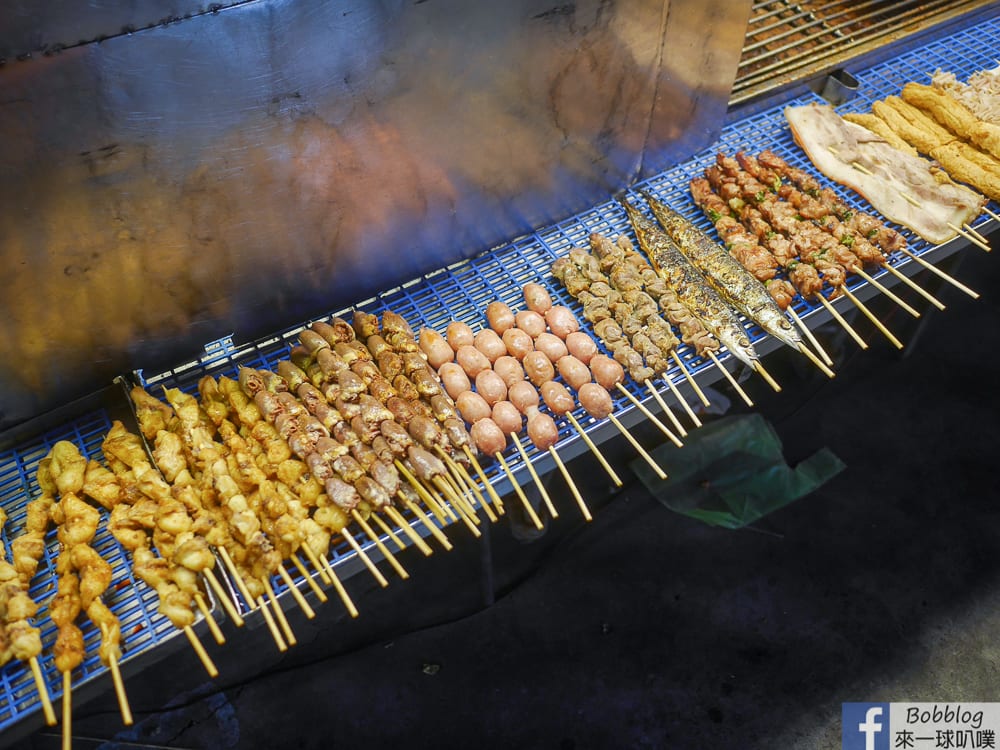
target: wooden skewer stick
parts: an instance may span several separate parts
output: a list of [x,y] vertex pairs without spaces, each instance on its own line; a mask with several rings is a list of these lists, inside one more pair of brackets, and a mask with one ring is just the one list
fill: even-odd
[[868,345],[835,308],[823,295],[817,292],[815,296],[827,310],[831,315],[858,344],[862,350],[866,350]]
[[754,405],[750,398],[738,383],[730,372],[722,364],[713,351],[706,352],[712,361],[723,374],[730,384],[738,393],[748,406],[753,407]]
[[[191,626],[189,625],[182,629],[210,677],[214,678],[218,676],[218,671],[212,660],[204,648]],[[64,688],[64,697],[69,692]],[[283,641],[281,650],[285,650]],[[66,718],[64,714],[64,725],[66,722]],[[66,681],[64,675],[64,683]]]
[[798,351],[805,356],[820,370],[831,379],[835,377],[835,373],[823,362],[822,362],[813,351],[800,342]]
[[[466,513],[477,525],[481,525],[481,520],[478,515],[475,503],[472,495],[455,474],[453,473],[444,475],[445,483],[449,485],[454,493],[460,500],[463,508]],[[495,522],[496,517],[491,508],[491,520]]]
[[672,349],[671,356],[682,372],[694,391],[699,397],[705,408],[710,407],[710,403],[702,390],[676,351]]
[[280,626],[285,636],[286,641],[290,647],[297,644],[297,641],[283,610],[275,594],[269,578],[265,578],[262,580],[270,604],[273,608],[276,619]]
[[527,453],[522,443],[516,433],[511,432],[510,437],[514,443],[535,484],[539,490],[541,496],[550,514],[553,519],[558,518],[558,514],[550,497],[545,487],[541,481],[534,467],[529,460]]
[[307,543],[303,543],[300,548],[304,553],[309,561],[325,583],[329,585],[333,583],[333,576],[330,575],[331,569],[328,562],[321,561],[316,554]]
[[646,407],[620,383],[616,383],[616,387],[631,403],[669,439],[678,447],[683,447],[683,443]]
[[812,345],[821,358],[828,366],[832,367],[834,363],[812,332],[792,307],[788,307],[787,311]]
[[42,705],[43,713],[47,726],[54,726],[57,722],[49,694],[41,670],[37,657],[33,656],[29,660],[29,664],[33,677]]
[[486,498],[480,490],[476,481],[471,475],[466,467],[462,463],[455,462],[456,467],[465,484],[471,489],[479,500],[488,516],[492,519],[497,518],[504,513],[502,503],[496,507],[495,511],[489,507],[489,503]]
[[388,587],[388,581],[377,567],[356,541],[351,533],[345,530],[340,533],[362,561],[365,566],[373,576],[382,588]]
[[260,596],[256,601],[268,628],[280,652],[285,652],[288,647],[283,637],[276,624],[273,616],[268,606],[264,596]]
[[322,603],[326,603],[328,598],[322,588],[316,582],[297,554],[295,554],[290,558],[297,569],[318,599]]
[[589,522],[592,521],[592,516],[576,484],[571,477],[567,468],[553,446],[550,446],[548,450],[568,485],[578,505],[585,520]]
[[1000,215],[983,205],[982,211],[988,215],[995,220],[1000,221]]
[[[118,660],[114,655],[110,655],[108,666],[110,670],[124,726],[131,726],[133,723],[133,718],[128,699],[126,694]],[[101,628],[102,634],[102,638],[106,637],[107,629],[103,624]],[[201,595],[196,595],[196,599],[201,599]],[[214,623],[208,616],[206,619]]]
[[781,392],[781,387],[765,368],[761,360],[757,360],[754,364],[754,368],[757,373],[761,375],[769,385],[776,392]]
[[235,604],[230,597],[229,592],[226,591],[210,568],[206,568],[202,571],[205,577],[227,615],[232,620],[236,627],[243,627],[244,621],[237,609]]
[[[404,534],[423,552],[425,556],[429,556],[433,553],[432,549],[394,507],[388,507],[385,511],[389,518],[394,521],[399,528],[403,530]],[[384,523],[376,515],[376,520],[379,524]]]
[[453,521],[459,520],[451,509],[442,508],[430,494],[402,462],[397,459],[395,463],[399,471],[418,494],[423,501],[442,524],[447,524],[449,518]]
[[853,267],[852,271],[863,278],[914,317],[919,318],[921,313],[911,306],[882,284],[859,267]]
[[468,446],[464,446],[463,448],[466,455],[483,484],[493,503],[497,509],[498,513],[503,514],[503,502],[487,478],[475,455]]
[[377,549],[378,549],[400,577],[405,580],[409,578],[409,574],[385,545],[364,518],[354,509],[352,512],[352,516],[370,539],[375,543]]
[[441,476],[433,477],[434,485],[443,496],[447,498],[458,513],[460,519],[475,537],[481,537],[481,533],[477,527],[478,519],[474,514],[470,517],[460,499]]
[[[212,616],[204,597],[200,593],[196,593],[194,596],[196,603],[211,633],[218,645],[225,645],[225,638],[218,624]],[[102,626],[102,634],[106,628]]]
[[967,232],[950,222],[946,222],[947,226],[950,228],[963,238],[987,252],[991,252],[991,247],[985,242],[979,239],[975,236]]
[[979,299],[979,294],[924,259],[905,248],[901,248],[900,252],[916,262],[923,267],[939,276],[942,279],[974,299]]
[[395,532],[381,517],[380,513],[373,513],[369,518],[378,526],[380,530],[388,536],[394,543],[399,551],[403,551],[407,548],[403,542]]
[[72,750],[72,715],[71,696],[72,678],[71,671],[68,670],[62,673],[63,690],[62,703],[62,746],[63,750]]
[[988,240],[985,236],[980,233],[973,227],[967,223],[963,223],[963,227],[967,232],[981,241],[988,244]]
[[903,345],[874,314],[845,286],[842,291],[851,301],[876,327],[897,349],[902,349]]
[[886,262],[882,267],[927,300],[931,304],[941,311],[945,310],[946,306],[935,297],[905,274]]
[[329,561],[325,557],[321,563],[313,551],[305,543],[302,546],[313,565],[331,582],[347,611],[352,618],[357,618],[359,613],[356,607]]
[[252,606],[252,604],[255,600],[250,593],[246,583],[225,547],[219,545],[218,550],[222,559],[234,581],[240,593],[243,597],[248,606]]
[[437,451],[450,470],[453,478],[463,496],[470,498],[469,502],[471,507],[475,511],[475,504],[472,499],[478,500],[479,504],[491,522],[495,523],[498,519],[496,514],[486,501],[485,497],[479,492],[478,488],[461,466],[438,446]]
[[666,383],[675,397],[682,406],[688,416],[696,427],[702,427],[702,422],[691,408],[687,401],[683,397],[679,390],[666,373],[662,374],[663,379]]
[[667,480],[667,473],[658,465],[652,457],[638,442],[618,419],[614,414],[609,414],[608,418],[616,427],[619,431],[653,470],[661,480]]
[[588,447],[592,451],[617,488],[623,486],[622,481],[610,465],[607,460],[571,412],[566,412],[565,415],[575,429]]
[[296,585],[284,565],[279,565],[278,572],[280,577],[287,587],[294,599],[308,619],[313,619],[315,616],[315,612]]
[[680,437],[687,437],[687,432],[671,409],[668,406],[665,401],[654,386],[650,380],[646,380],[644,384],[647,388],[660,407],[662,412],[666,414]]
[[411,500],[405,496],[400,494],[400,497],[406,506],[425,526],[446,551],[450,551],[453,546],[445,535],[429,517]]
[[497,452],[495,456],[500,464],[517,496],[521,502],[526,512],[538,530],[542,530],[544,527],[534,508],[524,493],[514,476],[512,471],[501,453]]

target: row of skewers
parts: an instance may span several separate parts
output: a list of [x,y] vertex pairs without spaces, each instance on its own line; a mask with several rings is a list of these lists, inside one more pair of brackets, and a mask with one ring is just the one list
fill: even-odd
[[[864,278],[913,316],[919,313],[864,270],[883,268],[941,310],[943,304],[890,265],[892,252],[906,255],[973,297],[975,293],[908,250],[904,237],[874,217],[853,209],[811,176],[768,151],[756,157],[722,155],[690,188],[726,246],[721,246],[651,195],[644,196],[660,226],[623,201],[642,253],[625,237],[590,236],[590,251],[574,248],[552,266],[552,274],[579,304],[597,339],[584,331],[571,308],[555,304],[544,286],[532,283],[521,289],[526,309],[516,312],[498,299],[487,306],[481,331],[454,320],[444,334],[424,328],[418,338],[405,320],[392,312],[312,323],[274,372],[241,367],[237,378],[202,378],[197,396],[166,388],[164,403],[138,386],[131,390],[142,437],[116,422],[101,445],[106,467],[62,440],[38,466],[39,497],[29,503],[23,532],[11,541],[13,563],[0,559],[0,654],[30,665],[48,723],[56,721],[39,663],[41,637],[30,621],[40,609],[26,593],[45,549],[47,530],[56,526],[58,589],[47,610],[57,630],[52,659],[62,675],[64,737],[69,738],[72,674],[85,657],[79,621],[84,615],[100,633],[99,658],[112,674],[124,722],[132,722],[120,672],[122,628],[102,595],[112,587],[111,568],[91,546],[100,520],[132,558],[134,574],[157,592],[160,613],[186,635],[210,675],[218,672],[193,630],[199,611],[217,644],[226,642],[209,606],[209,590],[238,628],[250,613],[261,614],[280,651],[296,642],[278,595],[286,589],[308,618],[316,614],[298,587],[302,581],[321,603],[328,599],[320,583],[333,586],[351,617],[359,613],[330,561],[331,549],[346,545],[382,587],[389,583],[364,548],[373,546],[402,579],[409,575],[389,548],[412,545],[431,555],[421,528],[445,549],[452,547],[443,529],[460,522],[476,537],[482,521],[500,518],[506,510],[478,459],[496,459],[531,522],[541,529],[540,509],[530,502],[515,477],[517,458],[524,463],[551,518],[559,513],[531,461],[521,436],[554,461],[587,521],[592,513],[556,448],[562,433],[580,435],[616,485],[622,483],[579,419],[609,420],[662,479],[667,475],[613,412],[612,392],[623,394],[676,446],[688,432],[655,385],[661,378],[695,428],[702,422],[677,387],[682,377],[706,408],[710,404],[678,350],[683,343],[718,367],[749,406],[753,403],[717,356],[722,346],[780,391],[760,361],[737,314],[742,314],[832,376],[832,361],[791,306],[794,295],[821,303],[862,347],[868,346],[832,305],[845,296],[897,347],[903,345],[848,289],[848,275]],[[646,389],[673,426],[668,427],[625,387],[625,373]],[[218,564],[233,586],[227,589],[213,573]],[[284,563],[294,565],[301,579],[295,581]]]

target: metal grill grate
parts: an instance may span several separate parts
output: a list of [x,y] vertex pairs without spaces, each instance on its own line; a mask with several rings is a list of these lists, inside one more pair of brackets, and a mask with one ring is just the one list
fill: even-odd
[[800,81],[874,48],[989,4],[980,0],[809,0],[798,2],[788,0],[755,0],[730,102],[737,104],[795,81]]
[[[573,246],[585,244],[590,231],[632,234],[621,208],[611,200],[561,222],[516,240],[489,253],[436,272],[358,304],[357,308],[376,313],[391,309],[404,316],[414,327],[429,326],[443,332],[448,321],[459,318],[476,327],[483,324],[485,303],[498,298],[516,309],[521,307],[520,286],[529,280],[545,284],[555,299],[579,312],[579,307],[549,275],[549,264]],[[860,82],[857,98],[839,108],[843,111],[867,109],[874,99],[897,93],[908,80],[926,81],[936,68],[948,69],[963,79],[974,71],[994,66],[995,40],[1000,37],[1000,19],[993,19],[924,44],[856,74]],[[771,147],[791,163],[814,172],[805,155],[794,144],[782,114],[784,104],[813,102],[818,98],[809,94],[749,117],[730,120],[717,143],[686,162],[637,186],[649,191],[706,230],[710,224],[693,203],[687,189],[688,181],[713,162],[717,149],[732,153],[741,149],[754,153]],[[105,413],[87,416],[0,456],[0,501],[11,517],[2,540],[6,545],[23,524],[25,504],[38,493],[33,478],[37,463],[57,439],[73,439],[87,455],[99,455],[99,444],[110,424]],[[101,528],[96,542],[115,567],[115,580],[132,583],[115,589],[110,606],[123,620],[123,644],[127,660],[148,652],[175,633],[169,622],[155,613],[155,592],[133,580],[118,544]],[[302,325],[265,339],[235,347],[229,339],[211,344],[206,357],[154,375],[137,373],[143,384],[175,386],[192,393],[204,374],[236,376],[237,364],[273,368],[286,354]],[[0,670],[0,731],[39,708],[37,693],[24,665],[13,663]],[[31,594],[44,599],[54,592],[53,570],[55,543],[51,538]],[[37,620],[46,631],[42,661],[48,683],[55,689],[59,683],[49,652],[54,634],[43,609]],[[914,253],[932,258],[961,248],[960,240],[935,248],[904,230]],[[86,631],[89,658],[80,669],[85,681],[104,671],[96,656],[97,633]],[[561,420],[560,453],[571,455],[586,450]],[[606,422],[597,423],[579,410],[575,414],[595,437],[612,433]],[[821,319],[825,310],[799,299],[795,309],[803,318]],[[357,564],[356,557],[345,544],[332,552],[335,565]],[[699,372],[711,367],[684,346],[680,354]],[[835,191],[856,208],[865,209],[869,206],[853,193],[834,185]],[[506,479],[495,466],[485,467],[501,493],[510,488]],[[551,458],[532,449],[528,454],[541,471],[552,469]],[[524,481],[524,464],[512,453],[511,461],[520,481]],[[615,395],[616,411],[635,411],[622,396]],[[686,384],[676,368],[667,374],[682,389]],[[756,346],[767,342],[755,328],[750,335]],[[891,261],[902,269],[912,262],[899,256]],[[889,286],[894,281],[883,271],[875,275]],[[634,383],[627,385],[639,399],[645,395]],[[374,543],[359,537],[358,541],[371,553]],[[869,285],[855,281],[851,290],[859,292]],[[981,230],[990,221],[981,218],[974,225]],[[285,588],[275,579],[279,592]]]

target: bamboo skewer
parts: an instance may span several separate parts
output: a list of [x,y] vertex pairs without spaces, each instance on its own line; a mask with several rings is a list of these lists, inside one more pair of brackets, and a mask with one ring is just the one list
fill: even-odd
[[553,446],[550,446],[548,450],[568,485],[578,505],[585,520],[589,522],[592,521],[592,516],[576,484],[571,477],[567,468]]
[[988,238],[980,233],[973,227],[967,223],[963,223],[962,227],[971,235],[975,237],[984,243],[988,244]]
[[[430,556],[433,552],[432,548],[429,546],[395,508],[390,507],[386,509],[386,513],[397,525],[412,542],[423,552],[425,556]],[[376,521],[382,523],[380,519],[376,515]]]
[[400,472],[417,493],[423,501],[442,524],[446,524],[449,518],[453,521],[457,521],[458,519],[454,512],[449,509],[438,504],[437,502],[401,461],[397,460],[395,463]]
[[72,677],[71,672],[68,670],[62,673],[63,692],[62,699],[62,746],[63,750],[71,750],[72,746],[72,714],[71,697]]
[[966,231],[950,222],[946,222],[947,226],[969,242],[984,250],[986,252],[991,252],[991,247],[984,241],[973,234]]
[[499,516],[503,514],[503,508],[502,504],[496,506],[495,510],[489,507],[490,504],[480,490],[476,481],[471,475],[466,467],[462,464],[455,462],[458,471],[463,481],[474,493],[479,500],[483,507],[484,511],[491,520],[495,521],[499,520]]
[[617,418],[614,414],[609,414],[608,418],[616,427],[619,431],[653,470],[661,480],[667,480],[667,473],[661,468],[644,448],[638,442]]
[[566,417],[591,451],[617,487],[623,486],[622,481],[614,470],[610,465],[605,457],[580,424],[572,414],[571,412],[565,412]]
[[945,304],[941,302],[929,292],[917,284],[909,277],[901,272],[890,264],[886,263],[883,268],[919,294],[938,309],[942,311],[946,309]]
[[710,407],[710,403],[702,390],[675,350],[672,350],[670,354],[701,401],[706,409]]
[[123,723],[126,727],[133,725],[133,718],[127,696],[125,692],[124,686],[119,664],[117,659],[111,657],[109,665]]
[[503,514],[503,504],[501,499],[487,478],[475,455],[468,446],[463,446],[464,451],[470,462],[479,476],[486,490],[497,509],[498,513]]
[[616,387],[633,405],[669,439],[678,447],[683,447],[683,443],[644,405],[624,387],[621,383],[617,383]]
[[858,344],[862,350],[866,350],[869,346],[849,324],[829,301],[822,294],[818,293],[815,296],[827,310],[831,315]]
[[723,374],[730,384],[737,392],[748,406],[753,407],[754,405],[751,399],[741,387],[730,372],[722,364],[713,351],[706,352],[715,365]]
[[293,555],[291,559],[297,569],[321,603],[326,603],[328,598],[322,588],[316,582],[313,577],[308,571],[301,560],[297,555]]
[[988,215],[995,220],[1000,221],[1000,215],[983,205],[982,211]]
[[365,533],[375,544],[378,549],[400,577],[405,580],[409,578],[409,574],[385,545],[364,518],[356,510],[352,510],[352,515]]
[[521,502],[526,512],[538,530],[542,530],[544,526],[531,503],[527,498],[514,476],[512,471],[501,453],[498,452],[495,456],[500,464],[517,496]]
[[921,314],[914,308],[907,303],[869,274],[859,267],[849,269],[863,278],[911,315],[916,318],[920,318]]
[[442,477],[439,476],[434,478],[434,483],[437,488],[451,503],[453,507],[458,513],[460,519],[475,537],[479,538],[482,534],[477,527],[478,519],[474,514],[470,516],[459,498]]
[[815,353],[803,344],[800,342],[798,351],[804,355],[808,359],[820,370],[831,379],[835,377],[835,373],[820,360]]
[[902,349],[903,345],[871,311],[845,286],[843,289],[845,295],[875,326],[897,349]]
[[214,573],[210,568],[204,568],[203,573],[210,586],[229,617],[237,627],[242,627],[244,622],[229,594],[223,587]]
[[923,267],[939,276],[940,278],[974,299],[979,299],[979,294],[921,257],[913,253],[907,249],[903,248],[899,251]]
[[821,358],[828,366],[832,367],[834,363],[820,343],[815,337],[813,333],[795,311],[791,306],[786,310],[792,317],[794,321],[799,327],[812,345]]
[[379,513],[373,513],[370,517],[380,529],[384,533],[392,540],[396,546],[398,551],[404,551],[406,547],[402,540],[398,536],[395,532],[381,517]]
[[315,616],[315,612],[294,583],[294,582],[284,565],[279,565],[278,572],[280,577],[287,587],[293,598],[302,610],[308,619],[313,619]]
[[553,519],[558,518],[558,513],[544,485],[541,481],[534,467],[529,460],[527,453],[522,443],[516,433],[511,432],[510,436],[516,447],[534,482],[539,490],[541,496],[550,514]]
[[333,583],[333,576],[331,576],[332,568],[329,568],[329,563],[320,560],[316,554],[306,542],[300,547],[323,581],[329,585]]
[[288,647],[284,639],[275,622],[275,620],[268,606],[264,596],[260,596],[256,601],[268,628],[280,652],[285,652]]
[[441,530],[433,522],[412,500],[401,495],[400,497],[409,510],[414,513],[446,551],[450,551],[453,546]]
[[[212,678],[218,677],[218,671],[213,662],[190,625],[183,628],[185,634],[208,674]],[[282,641],[279,648],[283,651],[287,648]],[[64,699],[69,690],[64,687]],[[64,723],[67,721],[64,715]]]
[[442,450],[438,449],[451,474],[445,478],[462,499],[463,504],[470,516],[474,518],[478,524],[479,520],[476,507],[477,503],[483,507],[484,512],[491,522],[495,523],[498,519],[493,509],[489,507],[482,495],[478,493],[478,488],[474,492],[465,482],[459,470],[459,465]]
[[666,414],[680,437],[687,437],[687,432],[671,409],[668,406],[665,401],[649,379],[644,384],[647,388],[660,407],[662,412]]
[[245,581],[233,561],[227,550],[224,546],[219,546],[217,549],[228,571],[233,578],[238,590],[248,605],[252,606],[254,599],[250,593]]
[[695,427],[701,427],[702,423],[688,403],[683,397],[679,390],[666,373],[662,374],[663,379],[666,383],[675,397],[682,406]]
[[[218,645],[225,645],[225,638],[218,624],[212,616],[204,597],[199,593],[194,596],[195,601],[211,633]],[[102,633],[105,631],[102,626]]]
[[297,641],[283,610],[277,598],[268,577],[262,580],[270,604],[273,608],[275,617],[283,632],[288,645],[293,646],[297,644]]
[[[325,565],[325,571],[347,611],[352,618],[357,618],[360,614],[345,588],[333,569],[332,565],[324,557],[323,562]],[[310,553],[315,560],[315,554],[310,551],[307,545],[302,545],[308,552],[307,557]]]
[[775,392],[781,392],[781,387],[765,368],[761,360],[757,360],[754,364],[754,369],[768,384]]
[[388,587],[388,581],[360,546],[351,534],[342,532],[342,536],[352,548],[382,588]]
[[32,656],[29,660],[29,664],[42,706],[43,713],[47,726],[53,726],[57,723],[57,719],[55,715],[48,690],[43,677],[39,663],[36,656]]

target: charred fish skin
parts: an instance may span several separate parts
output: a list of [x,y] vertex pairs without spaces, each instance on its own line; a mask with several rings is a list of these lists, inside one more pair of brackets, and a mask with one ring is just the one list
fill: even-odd
[[705,327],[742,362],[753,369],[758,358],[747,333],[732,310],[696,268],[684,255],[668,235],[627,201],[623,199],[619,201],[624,208],[635,231],[640,246],[648,256],[653,267],[674,291],[681,302],[704,323]]
[[643,195],[657,221],[685,255],[708,279],[715,287],[721,296],[781,342],[797,350],[803,345],[797,331],[774,301],[763,284],[750,273],[722,246],[682,216],[643,190]]

